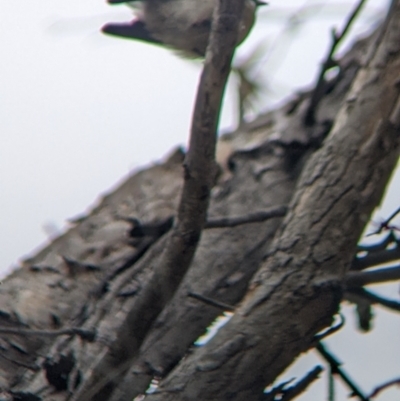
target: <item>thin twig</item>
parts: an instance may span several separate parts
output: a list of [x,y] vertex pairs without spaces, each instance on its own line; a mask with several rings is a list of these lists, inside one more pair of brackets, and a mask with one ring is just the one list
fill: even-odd
[[203,295],[191,292],[188,292],[188,296],[201,301],[205,303],[219,308],[223,310],[224,311],[232,311],[232,313],[235,309],[234,307],[228,304],[226,304],[222,302],[217,301]]
[[315,342],[319,342],[325,338],[333,334],[338,331],[343,327],[345,323],[345,319],[343,314],[339,313],[340,321],[335,325],[330,327],[326,330],[321,333],[316,334],[314,337]]
[[305,391],[313,382],[319,378],[319,374],[324,370],[321,366],[317,365],[301,379],[297,383],[285,390],[283,395],[280,401],[289,401],[293,399]]
[[277,396],[280,397],[284,391],[285,387],[294,380],[293,378],[278,384],[269,391],[264,393],[261,398],[262,401],[275,401]]
[[247,215],[217,218],[209,218],[206,223],[205,226],[206,229],[217,228],[234,227],[240,225],[252,223],[257,222],[262,222],[269,219],[279,217],[284,217],[287,211],[287,206],[279,206],[267,210],[251,213]]
[[96,336],[96,332],[92,330],[87,330],[79,328],[68,328],[56,330],[42,330],[26,329],[18,328],[0,327],[0,334],[11,334],[21,336],[33,336],[50,337],[54,337],[64,335],[77,335],[84,340],[91,342],[95,340]]
[[371,236],[374,235],[379,234],[383,231],[389,230],[398,229],[398,227],[392,226],[390,226],[390,221],[394,219],[400,212],[400,207],[392,213],[389,217],[389,218],[380,223],[379,226],[377,230],[373,232],[368,234],[367,236]]
[[309,126],[315,124],[315,117],[318,105],[324,93],[325,87],[325,73],[331,68],[337,65],[336,61],[334,59],[334,54],[338,46],[345,36],[362,8],[366,0],[360,0],[358,4],[351,13],[348,18],[341,33],[339,35],[334,28],[332,31],[332,43],[324,62],[322,63],[316,86],[311,96],[310,102],[304,117],[304,123]]
[[[287,212],[287,206],[278,206],[240,216],[222,217],[214,217],[207,220],[203,228],[205,229],[224,228],[232,228],[241,225],[265,221],[273,218],[284,217]],[[118,218],[131,223],[133,227],[130,232],[130,237],[157,236],[161,236],[170,230],[174,224],[174,218],[171,216],[162,221],[142,224],[137,218],[123,217]]]
[[347,385],[351,390],[353,394],[363,401],[369,401],[368,397],[365,396],[354,382],[350,378],[344,371],[341,367],[341,363],[328,351],[321,341],[316,347],[316,349],[319,353],[326,361],[330,365],[333,374],[338,374],[341,378]]
[[365,251],[369,253],[373,253],[386,250],[389,245],[396,242],[397,240],[396,236],[395,236],[393,231],[390,231],[381,241],[373,244],[365,245],[360,244],[357,246],[357,250],[360,251]]
[[369,396],[369,398],[372,398],[377,396],[382,391],[390,387],[395,385],[400,386],[400,378],[398,378],[389,381],[375,388]]
[[366,299],[372,303],[373,304],[379,304],[389,309],[396,311],[400,311],[400,302],[388,299],[387,299],[376,294],[363,288],[350,288],[346,290],[348,291],[347,292],[354,294]]

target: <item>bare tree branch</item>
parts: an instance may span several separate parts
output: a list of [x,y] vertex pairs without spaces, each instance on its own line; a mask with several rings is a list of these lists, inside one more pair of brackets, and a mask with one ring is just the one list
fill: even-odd
[[366,256],[360,257],[354,259],[352,265],[351,270],[361,270],[380,265],[386,263],[392,262],[400,259],[400,247],[396,239],[396,246],[392,249],[386,249],[381,251],[373,252],[369,252]]
[[[393,118],[399,99],[399,91],[396,86],[400,60],[400,2],[396,1],[396,6],[388,18],[379,41],[371,48],[371,56],[358,74],[329,135],[322,147],[307,162],[286,216],[265,262],[254,278],[246,297],[228,323],[222,327],[211,341],[182,360],[172,373],[160,382],[160,390],[180,388],[180,392],[171,396],[148,395],[148,401],[179,401],[196,397],[203,400],[228,399],[234,394],[235,400],[242,401],[261,396],[261,392],[302,352],[311,346],[314,335],[330,324],[338,306],[341,280],[351,263],[358,240],[370,215],[381,198],[392,171],[397,163],[399,142],[397,117]],[[258,365],[258,375],[249,371],[253,363]]]
[[285,390],[283,395],[280,401],[289,401],[293,399],[303,393],[314,381],[318,379],[320,374],[323,370],[322,366],[317,366],[309,372],[300,380],[294,385]]
[[348,272],[345,278],[345,282],[347,287],[357,287],[366,285],[371,284],[381,283],[400,280],[400,265],[392,267],[372,270],[373,271],[357,272]]
[[339,33],[333,28],[331,38],[332,42],[324,61],[322,64],[315,88],[311,97],[309,105],[305,114],[304,121],[306,125],[313,125],[315,122],[315,117],[319,103],[323,95],[325,88],[326,81],[325,80],[325,73],[331,68],[337,65],[337,63],[334,59],[334,54],[338,46],[349,30],[366,1],[367,0],[359,0],[358,4],[351,13],[345,23],[343,30]]
[[390,387],[395,385],[400,386],[400,378],[396,378],[396,379],[391,380],[375,388],[369,396],[369,398],[371,398],[375,397],[381,393],[384,390]]
[[368,399],[354,382],[348,375],[341,367],[341,363],[335,358],[333,354],[329,352],[325,346],[321,342],[317,345],[316,349],[321,356],[325,359],[330,366],[333,374],[337,374],[344,382],[348,386],[352,392],[352,395],[356,396],[362,401],[369,401]]
[[[266,221],[272,218],[283,217],[287,211],[287,206],[279,206],[277,207],[273,207],[269,209],[251,213],[241,216],[218,217],[208,218],[203,228],[206,229],[220,228],[235,227],[240,225]],[[155,223],[142,224],[137,218],[121,217],[119,218],[130,223],[134,226],[129,234],[133,237],[154,236],[159,236],[167,232],[173,227],[174,221],[173,215],[165,220]]]
[[207,229],[213,228],[234,227],[239,225],[260,222],[273,218],[282,217],[286,214],[287,210],[287,206],[280,206],[268,210],[251,213],[247,215],[241,216],[237,216],[218,218],[209,218],[206,223],[204,228]]
[[391,220],[393,220],[400,212],[400,207],[390,215],[389,218],[380,223],[378,229],[375,231],[367,235],[370,236],[375,235],[380,233],[385,230],[390,230],[397,229],[397,227],[391,227],[390,224]]
[[400,259],[400,242],[392,230],[390,230],[384,238],[379,242],[368,245],[357,245],[358,252],[352,263],[351,270],[362,270],[371,267],[390,262]]
[[374,304],[379,304],[389,309],[393,310],[397,312],[400,311],[400,302],[387,299],[376,294],[363,288],[351,288],[346,291],[350,293],[350,294],[354,294],[363,298],[364,298]]

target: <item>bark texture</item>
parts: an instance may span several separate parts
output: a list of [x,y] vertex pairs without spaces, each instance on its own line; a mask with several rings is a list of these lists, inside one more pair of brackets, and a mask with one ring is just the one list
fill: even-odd
[[149,396],[148,400],[240,400],[259,399],[264,389],[303,351],[315,346],[317,333],[329,325],[341,299],[341,285],[345,272],[349,269],[357,242],[374,208],[378,204],[398,158],[399,125],[400,17],[400,2],[398,0],[378,38],[372,46],[337,116],[331,132],[321,148],[307,162],[287,214],[275,239],[265,262],[257,273],[243,302],[232,318],[206,346],[184,360],[161,385],[157,393]]
[[[149,291],[157,297],[155,273],[171,235],[171,217],[176,215],[182,183],[183,154],[179,149],[163,163],[137,173],[101,201],[89,215],[75,221],[69,231],[31,258],[0,285],[0,325],[12,328],[51,329],[77,327],[97,333],[93,342],[78,336],[0,335],[0,398],[6,400],[70,400],[81,383],[94,376],[114,378],[114,383],[96,399],[128,400],[144,392],[154,377],[165,377],[156,393],[146,397],[150,400],[254,400],[260,397],[264,388],[301,353],[316,344],[315,334],[330,324],[340,302],[342,279],[354,256],[356,242],[373,209],[379,201],[398,156],[400,116],[399,86],[400,56],[400,2],[396,0],[383,30],[356,45],[341,61],[341,73],[327,87],[317,112],[315,125],[307,127],[302,123],[310,94],[302,94],[280,109],[261,116],[254,122],[220,139],[218,153],[222,167],[219,179],[211,192],[209,218],[239,216],[273,207],[289,205],[288,216],[234,227],[204,230],[190,268],[177,291],[153,324],[131,325],[141,319],[135,313]],[[230,321],[208,345],[194,350],[192,344],[222,311],[188,296],[189,291],[232,305],[236,305],[247,294]],[[137,356],[127,372],[126,355],[129,346],[137,349]],[[142,330],[140,344],[132,344],[132,331]]]

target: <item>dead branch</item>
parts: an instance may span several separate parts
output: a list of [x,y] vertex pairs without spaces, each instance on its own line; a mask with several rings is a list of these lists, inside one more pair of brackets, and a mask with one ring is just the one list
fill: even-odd
[[220,302],[210,298],[203,295],[192,292],[188,292],[188,296],[201,301],[209,305],[214,306],[224,311],[234,311],[235,309],[234,307],[225,303]]
[[350,294],[354,294],[369,301],[373,304],[378,304],[383,306],[389,309],[393,310],[397,312],[400,311],[400,302],[384,298],[370,291],[363,288],[351,288],[346,291],[350,293]]
[[309,372],[300,380],[295,384],[284,391],[281,401],[289,401],[295,398],[304,392],[314,381],[318,379],[320,374],[323,370],[322,366],[317,366]]
[[344,382],[348,386],[352,393],[352,395],[356,396],[362,401],[369,401],[368,398],[362,392],[359,388],[349,376],[341,367],[342,364],[335,357],[332,353],[328,351],[326,347],[321,342],[317,345],[316,349],[318,352],[329,365],[331,369],[332,374],[337,374]]
[[380,394],[383,390],[385,390],[390,387],[395,385],[400,386],[400,378],[395,378],[397,379],[394,379],[382,384],[382,385],[376,387],[369,396],[369,398],[371,398],[375,397]]
[[247,215],[241,216],[237,216],[218,218],[209,218],[206,223],[204,228],[206,229],[217,228],[234,227],[239,225],[252,223],[265,221],[269,219],[278,217],[282,217],[286,214],[287,210],[287,206],[278,206],[280,207],[275,207],[268,210],[251,213]]

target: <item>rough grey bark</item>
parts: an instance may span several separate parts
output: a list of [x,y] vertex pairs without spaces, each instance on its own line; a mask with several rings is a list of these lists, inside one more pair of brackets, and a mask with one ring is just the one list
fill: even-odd
[[374,43],[339,112],[331,132],[321,148],[307,162],[286,216],[274,241],[266,261],[257,273],[244,300],[232,318],[209,343],[185,359],[161,384],[157,393],[147,396],[148,401],[165,400],[240,400],[259,399],[264,389],[302,352],[316,345],[318,332],[329,325],[341,299],[342,281],[351,264],[357,242],[375,206],[379,203],[399,155],[400,111],[400,1],[396,1],[382,32]]
[[[394,112],[390,123],[389,117],[396,101],[398,113],[399,43],[399,14],[384,34],[370,41],[371,56],[378,48],[378,55],[361,69],[350,96],[346,93],[358,70],[365,43],[358,46],[341,62],[341,73],[326,92],[317,114],[318,125],[306,129],[301,121],[308,102],[308,94],[221,139],[219,147],[228,149],[227,164],[211,194],[209,217],[237,216],[290,203],[290,211],[272,247],[271,242],[282,219],[204,231],[191,268],[177,292],[145,337],[136,360],[115,396],[122,400],[144,392],[154,376],[166,376],[190,350],[191,345],[221,311],[187,296],[188,290],[234,306],[242,299],[252,276],[266,257],[266,263],[254,279],[245,301],[227,327],[206,347],[185,358],[160,386],[160,394],[150,395],[148,399],[256,399],[264,387],[302,351],[314,345],[314,334],[329,323],[340,299],[340,279],[352,259],[360,230],[377,202],[397,155],[398,127],[396,135],[391,131],[400,118]],[[169,237],[167,221],[176,211],[182,180],[182,153],[178,150],[165,163],[137,173],[104,199],[88,216],[76,221],[70,230],[32,258],[0,285],[0,326],[45,329],[75,327],[96,331],[95,342],[75,336],[48,337],[5,335],[0,336],[0,387],[3,399],[69,400],[80,382],[93,374],[90,370],[111,349],[116,351],[116,364],[98,373],[104,377],[122,373],[118,345],[129,343],[130,338],[120,339],[132,320],[131,312],[141,300],[142,289],[149,285]],[[151,235],[137,236],[144,222],[159,226]],[[311,156],[334,121],[335,127],[321,150]],[[310,156],[298,190],[293,198],[298,177]],[[338,110],[345,96],[348,100],[339,115]],[[104,391],[101,400],[109,399]]]

